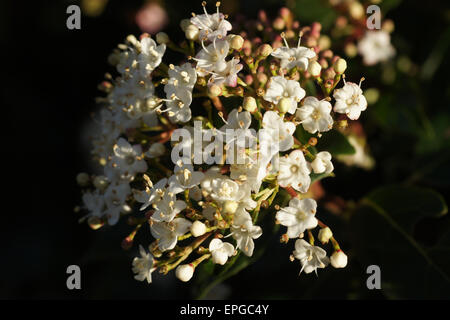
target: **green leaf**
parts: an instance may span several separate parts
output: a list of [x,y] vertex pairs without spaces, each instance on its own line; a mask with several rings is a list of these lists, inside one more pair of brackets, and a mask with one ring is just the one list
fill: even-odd
[[372,192],[363,199],[351,219],[351,225],[353,232],[353,242],[357,257],[362,263],[364,267],[371,265],[377,265],[381,268],[382,293],[391,298],[408,298],[412,299],[427,298],[448,298],[450,291],[450,244],[449,229],[447,235],[432,247],[427,247],[418,241],[415,233],[417,224],[425,219],[440,219],[447,213],[447,205],[440,194],[430,189],[400,186],[386,186]]
[[355,153],[356,151],[354,148],[349,142],[346,136],[336,130],[330,130],[332,131],[324,132],[322,138],[318,139],[318,143],[316,147],[319,151],[327,151],[331,153],[333,157],[339,155],[350,155]]

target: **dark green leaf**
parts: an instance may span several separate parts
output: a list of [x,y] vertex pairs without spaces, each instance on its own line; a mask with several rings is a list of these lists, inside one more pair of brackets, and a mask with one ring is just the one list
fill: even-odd
[[415,228],[418,222],[424,219],[440,219],[447,213],[447,207],[441,195],[432,190],[414,187],[394,186],[378,188],[365,197],[351,219],[356,255],[365,267],[372,265],[378,265],[381,270],[382,292],[389,298],[448,298],[450,293],[450,244],[447,237],[432,247],[426,247],[415,238]]

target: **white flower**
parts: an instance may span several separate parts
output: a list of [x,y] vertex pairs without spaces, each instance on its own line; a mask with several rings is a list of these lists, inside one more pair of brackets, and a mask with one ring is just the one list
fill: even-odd
[[166,49],[166,44],[157,45],[155,41],[149,37],[144,37],[140,42],[140,53],[138,56],[139,69],[142,76],[146,77],[157,67],[158,67],[161,62]]
[[175,123],[184,123],[190,120],[192,115],[192,111],[189,107],[192,102],[192,94],[189,90],[185,89],[177,89],[172,86],[166,85],[164,89],[166,93],[167,97],[166,103],[167,109],[165,109],[171,121]]
[[161,156],[165,153],[166,149],[163,143],[156,142],[154,143],[153,143],[145,154],[148,158],[156,158]]
[[180,66],[176,66],[170,65],[168,72],[169,78],[167,86],[173,86],[174,88],[189,89],[191,92],[197,80],[197,74],[195,68],[192,67],[190,63],[186,63]]
[[212,255],[212,262],[220,265],[224,265],[227,262],[228,258],[232,256],[233,255],[235,250],[233,245],[227,242],[222,242],[222,240],[216,238],[216,239],[211,240],[210,244],[209,245],[209,249]]
[[158,247],[162,252],[173,249],[178,241],[178,237],[184,235],[190,228],[192,224],[189,220],[182,218],[176,218],[170,222],[153,222],[151,226],[151,232],[153,236],[158,242]]
[[170,192],[166,192],[163,196],[161,200],[157,202],[154,206],[155,211],[151,217],[155,221],[159,222],[163,221],[168,222],[172,221],[177,214],[186,208],[186,203],[181,200],[177,200],[174,194]]
[[326,151],[323,151],[316,154],[316,158],[311,162],[311,169],[312,167],[314,173],[318,174],[323,173],[330,173],[333,171],[334,167],[331,161],[332,157],[330,153]]
[[285,151],[290,150],[294,143],[293,135],[295,131],[295,124],[291,122],[285,122],[276,112],[272,111],[266,111],[263,117],[262,123],[264,130],[260,130],[259,134],[261,143],[265,143],[270,150],[271,151],[269,155],[263,154],[259,156],[265,156],[271,158],[272,156],[280,151]]
[[298,45],[299,46],[295,48],[283,47],[277,48],[271,55],[282,60],[280,63],[281,68],[286,68],[289,70],[296,67],[302,70],[308,70],[309,59],[314,58],[317,54],[312,49]]
[[311,180],[309,175],[310,171],[307,164],[302,151],[298,150],[293,150],[290,154],[280,158],[279,163],[279,173],[277,178],[278,182],[281,187],[291,187],[300,192],[305,193],[307,192],[310,185]]
[[294,115],[298,103],[305,95],[305,90],[301,88],[299,82],[292,80],[288,80],[282,76],[275,76],[271,77],[268,88],[263,98],[268,101],[274,104],[278,104],[282,98],[288,98],[291,103],[289,110],[287,112]]
[[154,270],[153,265],[154,260],[151,254],[146,252],[142,245],[139,245],[139,250],[141,257],[135,257],[132,262],[132,272],[137,274],[134,277],[136,280],[141,281],[147,280],[148,284],[152,282],[152,278],[151,275]]
[[226,66],[224,70],[213,74],[209,81],[210,85],[214,84],[219,86],[223,84],[230,87],[236,87],[238,74],[244,66],[238,62],[241,61],[233,57],[231,60],[226,62]]
[[85,206],[87,210],[89,210],[91,216],[100,217],[103,215],[104,207],[105,206],[104,199],[103,195],[100,195],[99,191],[97,190],[94,192],[87,192],[83,194],[82,199]]
[[117,63],[116,67],[117,71],[123,75],[129,73],[131,68],[134,66],[137,61],[137,56],[136,52],[132,49],[128,47],[128,50],[122,51],[116,56],[117,58]]
[[252,220],[245,220],[244,224],[236,224],[236,220],[231,228],[231,233],[237,244],[237,247],[243,251],[246,256],[252,256],[254,249],[254,243],[253,239],[257,239],[262,235],[262,231],[261,227],[253,225]]
[[311,245],[303,239],[298,239],[295,244],[295,250],[293,253],[294,257],[301,261],[302,268],[300,272],[305,271],[307,274],[315,271],[317,275],[317,268],[325,268],[329,263],[329,259],[326,255],[326,251],[320,247]]
[[224,40],[217,41],[215,40],[211,44],[206,47],[204,45],[202,50],[196,55],[195,59],[197,62],[197,74],[202,77],[207,75],[212,72],[216,73],[220,73],[226,70],[227,66],[225,59],[228,54],[229,49],[229,45],[228,41]]
[[159,202],[162,198],[166,191],[165,188],[167,184],[167,178],[164,178],[159,181],[153,186],[150,180],[146,186],[146,191],[133,190],[135,200],[143,204],[139,210],[144,210],[152,204]]
[[114,88],[108,96],[108,99],[113,109],[116,110],[115,118],[121,129],[138,127],[140,118],[147,126],[155,126],[158,122],[156,110],[159,103],[158,99],[154,94],[154,86],[150,78],[141,76],[140,74],[135,73],[127,75],[126,77],[116,79],[116,84]]
[[106,206],[107,208],[105,212],[109,225],[115,225],[118,221],[120,217],[120,213],[128,213],[131,209],[126,203],[126,199],[131,191],[130,187],[128,183],[117,183],[115,184],[110,184],[106,190],[104,195]]
[[342,88],[335,90],[333,96],[336,100],[334,111],[340,113],[344,113],[352,120],[356,120],[359,118],[362,111],[366,110],[367,106],[367,102],[361,90],[360,85],[350,82],[346,82]]
[[239,184],[225,176],[218,178],[214,178],[211,182],[211,197],[215,200],[219,202],[232,201],[238,201],[241,196],[240,191]]
[[227,144],[234,142],[239,147],[249,147],[254,144],[256,139],[255,134],[252,130],[249,130],[251,123],[252,116],[248,111],[238,112],[238,109],[233,109],[228,116],[226,124],[220,128],[220,134],[217,138],[221,139],[224,137]]
[[187,189],[190,189],[197,185],[201,182],[204,177],[203,173],[198,171],[194,171],[193,166],[188,164],[181,164],[180,162],[181,166],[177,165],[174,170],[174,174],[169,179],[169,191],[177,194]]
[[205,174],[204,178],[201,183],[201,188],[202,192],[205,197],[210,195],[213,191],[213,187],[212,182],[213,184],[214,179],[219,178],[219,179],[226,178],[220,172],[220,168],[216,166],[214,166],[210,168],[203,174]]
[[302,125],[305,130],[311,133],[322,132],[329,131],[332,127],[333,123],[333,119],[330,113],[332,109],[331,105],[328,101],[324,100],[319,100],[315,97],[307,97],[304,101],[304,105],[297,109],[296,118],[300,120]]
[[256,154],[251,154],[245,158],[243,164],[231,164],[230,169],[230,177],[235,180],[246,183],[250,188],[253,192],[258,192],[262,183],[262,180],[266,177],[267,173],[267,168],[262,162],[255,158]]
[[137,145],[131,146],[124,138],[120,138],[117,142],[113,149],[114,155],[111,160],[112,165],[115,169],[119,171],[123,179],[127,179],[129,177],[133,177],[137,173],[144,172],[148,169],[146,161],[143,158],[143,154],[141,145]]
[[287,231],[287,235],[291,238],[296,238],[300,236],[305,230],[314,228],[318,225],[318,221],[315,216],[317,205],[314,199],[305,199],[301,200],[297,198],[292,198],[289,203],[289,206],[284,208],[277,212],[276,217],[277,221],[282,225],[288,227]]
[[374,65],[380,62],[388,60],[395,55],[395,48],[391,44],[390,40],[390,36],[388,32],[381,30],[376,31],[367,31],[362,39],[358,42],[358,49],[359,53],[363,56],[363,60],[364,64],[369,65]]
[[232,25],[226,20],[224,15],[219,12],[219,6],[217,6],[217,12],[213,14],[208,14],[206,10],[206,6],[203,5],[204,14],[196,15],[189,20],[194,25],[200,30],[199,37],[201,39],[206,38],[212,41],[217,38],[224,38],[228,31],[232,30]]

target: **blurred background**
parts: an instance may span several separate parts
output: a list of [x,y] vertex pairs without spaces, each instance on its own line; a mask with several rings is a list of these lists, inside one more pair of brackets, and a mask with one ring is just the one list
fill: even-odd
[[[107,63],[108,54],[129,34],[167,32],[174,41],[183,37],[179,24],[181,19],[190,17],[190,12],[201,12],[201,1],[142,1],[85,0],[81,1],[1,1],[0,6],[0,32],[4,57],[0,73],[3,79],[1,87],[4,139],[1,153],[6,161],[1,229],[0,298],[7,299],[133,299],[193,298],[198,294],[191,283],[187,285],[175,280],[173,274],[164,277],[154,273],[154,283],[150,285],[133,280],[131,262],[137,249],[121,250],[121,241],[131,230],[124,222],[115,227],[93,231],[85,224],[77,223],[82,213],[75,213],[73,208],[81,203],[81,192],[74,179],[78,172],[90,171],[89,146],[85,132],[96,106],[94,98],[100,95],[97,85],[111,68]],[[360,56],[348,58],[350,77],[355,82],[364,75],[363,89],[372,88],[369,108],[360,119],[364,132],[353,130],[367,142],[366,154],[375,162],[371,169],[335,163],[336,178],[323,179],[322,220],[330,225],[350,258],[348,268],[339,270],[329,268],[319,271],[319,278],[313,274],[297,276],[301,266],[288,260],[293,246],[278,243],[280,232],[260,240],[267,247],[249,266],[209,291],[205,298],[304,299],[421,299],[450,297],[450,218],[445,214],[450,192],[450,88],[448,79],[450,62],[450,11],[447,1],[415,1],[387,0],[380,3],[383,18],[392,20],[395,25],[391,38],[397,54],[390,61],[369,67],[364,65]],[[265,10],[269,17],[275,17],[282,6],[291,8],[301,24],[322,22],[322,33],[340,37],[334,32],[339,14],[326,1],[224,0],[221,9],[231,17],[242,15],[255,20],[259,10]],[[82,290],[66,289],[66,267],[73,264],[80,265],[82,272]],[[82,9],[81,30],[67,30],[66,7],[77,3]],[[368,290],[366,267],[372,263],[381,267],[382,290]],[[381,211],[362,205],[361,199],[371,199]],[[336,51],[345,58],[344,46]]]

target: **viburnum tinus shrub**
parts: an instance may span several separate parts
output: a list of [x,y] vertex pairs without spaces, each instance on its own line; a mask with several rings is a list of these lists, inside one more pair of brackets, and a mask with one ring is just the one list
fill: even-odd
[[[77,180],[84,188],[82,197],[84,218],[93,229],[114,225],[123,217],[132,228],[122,243],[125,250],[133,246],[136,232],[145,233],[149,243],[139,245],[140,256],[131,261],[136,280],[151,282],[154,270],[166,274],[172,270],[181,281],[190,281],[201,263],[223,266],[253,255],[262,234],[280,227],[285,231],[281,238],[282,243],[294,242],[291,260],[299,259],[301,272],[312,273],[331,264],[335,268],[346,267],[347,258],[327,225],[322,221],[310,188],[315,181],[333,175],[333,160],[330,152],[316,148],[324,133],[345,127],[348,119],[357,120],[368,105],[359,84],[345,80],[346,61],[327,50],[321,50],[317,43],[320,36],[320,23],[300,27],[288,9],[283,8],[273,24],[277,29],[266,28],[263,20],[252,32],[239,23],[240,33],[235,35],[227,16],[220,12],[220,3],[216,3],[217,12],[209,14],[203,1],[203,13],[182,21],[180,25],[186,39],[179,45],[172,42],[166,33],[158,33],[155,40],[145,33],[138,38],[130,35],[108,58],[117,71],[116,76],[108,75],[100,87],[106,95],[98,100],[102,107],[98,116],[98,130],[92,139],[94,160],[104,168],[101,175],[78,174]],[[169,49],[185,55],[179,61],[167,61],[165,54]],[[264,37],[257,35],[258,29]]]

